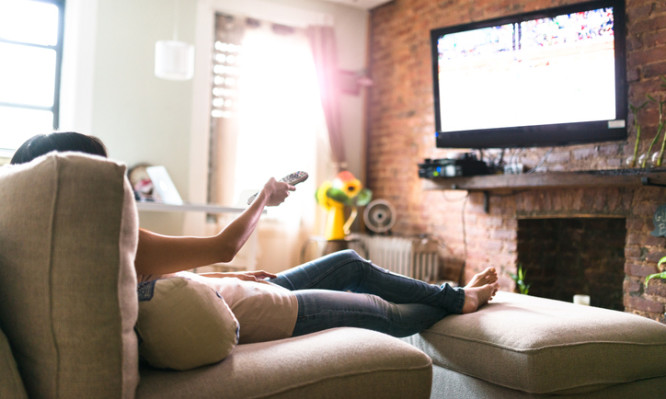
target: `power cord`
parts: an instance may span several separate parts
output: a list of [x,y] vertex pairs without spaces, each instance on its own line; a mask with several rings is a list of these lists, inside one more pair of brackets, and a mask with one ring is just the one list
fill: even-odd
[[467,259],[468,253],[467,245],[466,224],[465,216],[466,212],[466,209],[469,197],[469,193],[468,191],[464,198],[461,215],[462,223],[462,230],[463,252],[463,257],[464,255],[462,266],[460,270],[460,274],[458,280],[458,284],[462,286],[464,279],[464,273],[466,266]]
[[554,149],[554,147],[551,147],[544,155],[537,164],[533,168],[526,172],[527,173],[532,173],[536,172],[537,169],[543,165],[548,157],[552,152]]

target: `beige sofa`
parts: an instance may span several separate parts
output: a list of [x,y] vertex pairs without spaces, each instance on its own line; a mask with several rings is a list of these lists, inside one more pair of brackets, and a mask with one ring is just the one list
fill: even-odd
[[339,328],[292,339],[236,346],[227,358],[215,364],[184,371],[160,370],[138,364],[137,337],[134,330],[138,306],[132,262],[137,239],[135,205],[121,165],[102,159],[71,154],[47,156],[28,165],[0,167],[0,398],[267,398],[485,398],[494,399],[554,397],[563,398],[663,398],[666,391],[666,326],[635,315],[503,292],[490,304],[473,314],[447,317],[424,332],[401,340],[362,329]]
[[51,154],[24,165],[0,167],[0,398],[279,398],[424,398],[430,395],[432,370],[430,357],[405,342],[376,332],[349,328],[334,329],[301,337],[256,344],[239,345],[221,362],[185,371],[158,370],[139,364],[137,335],[133,329],[139,313],[133,259],[137,241],[137,215],[131,189],[125,177],[125,167],[104,159],[73,154]]

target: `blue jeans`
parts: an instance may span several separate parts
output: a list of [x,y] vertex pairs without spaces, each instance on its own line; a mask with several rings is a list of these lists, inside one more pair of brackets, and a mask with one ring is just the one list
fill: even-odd
[[459,288],[453,288],[447,284],[440,286],[398,275],[380,268],[361,257],[354,250],[346,250],[331,254],[280,273],[270,281],[295,292],[298,302],[298,316],[293,335],[297,336],[325,329],[344,326],[359,327],[378,331],[399,337],[411,335],[424,330],[447,315],[453,313],[461,313],[464,302],[464,291]]

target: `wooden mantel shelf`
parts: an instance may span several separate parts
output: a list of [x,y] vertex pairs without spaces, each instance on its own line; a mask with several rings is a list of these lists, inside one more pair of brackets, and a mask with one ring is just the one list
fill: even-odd
[[603,170],[566,172],[544,172],[516,174],[485,175],[465,177],[446,177],[426,179],[422,179],[424,190],[454,190],[485,191],[500,190],[578,187],[638,186],[647,185],[666,185],[666,168],[648,170],[638,169]]

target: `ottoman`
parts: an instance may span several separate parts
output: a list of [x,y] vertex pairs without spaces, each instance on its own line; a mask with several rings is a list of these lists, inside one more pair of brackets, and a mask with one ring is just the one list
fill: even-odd
[[433,361],[433,381],[432,398],[533,398],[553,396],[560,398],[666,398],[666,326],[658,322],[632,314],[500,291],[493,301],[475,313],[447,317],[422,333],[403,338],[430,356]]

